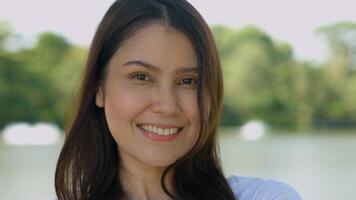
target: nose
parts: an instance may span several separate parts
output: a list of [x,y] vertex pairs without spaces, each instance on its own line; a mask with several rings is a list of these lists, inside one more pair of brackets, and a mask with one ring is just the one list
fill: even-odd
[[178,97],[177,93],[173,88],[169,87],[162,87],[160,88],[156,88],[155,92],[152,92],[152,97],[153,101],[152,106],[152,111],[157,113],[161,113],[163,115],[176,115],[180,113],[181,109],[178,102]]

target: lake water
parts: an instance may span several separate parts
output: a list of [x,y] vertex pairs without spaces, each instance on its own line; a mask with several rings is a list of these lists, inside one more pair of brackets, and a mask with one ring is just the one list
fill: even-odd
[[[289,184],[298,190],[305,200],[331,200],[340,199],[351,200],[356,199],[356,134],[339,133],[335,134],[327,134],[321,133],[312,135],[300,134],[285,134],[271,135],[256,141],[245,141],[230,131],[220,137],[222,159],[226,175],[255,176],[259,177],[276,179]],[[55,145],[47,146],[9,146],[0,142],[0,200],[46,200],[55,199],[53,179],[56,161],[61,146],[61,142]]]

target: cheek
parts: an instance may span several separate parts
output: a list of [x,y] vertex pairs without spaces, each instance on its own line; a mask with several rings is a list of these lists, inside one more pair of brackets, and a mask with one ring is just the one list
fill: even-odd
[[189,121],[189,123],[187,131],[182,142],[179,146],[180,146],[180,156],[182,156],[188,152],[197,142],[200,130],[200,117],[196,95],[194,94],[190,94],[192,95],[184,95],[184,98],[181,97],[181,103],[183,111],[185,116]]
[[116,85],[111,84],[106,88],[105,97],[105,110],[108,123],[110,129],[112,133],[116,133],[119,131],[114,131],[121,128],[121,125],[127,125],[127,122],[131,122],[139,113],[143,111],[146,105],[143,100],[147,99],[147,91],[137,91],[137,89],[131,88],[123,84],[114,84]]
[[190,123],[190,125],[197,133],[200,128],[200,115],[199,111],[198,106],[196,91],[192,90],[193,91],[189,91],[181,92],[180,99],[181,103],[180,103],[183,110],[185,116],[189,119]]

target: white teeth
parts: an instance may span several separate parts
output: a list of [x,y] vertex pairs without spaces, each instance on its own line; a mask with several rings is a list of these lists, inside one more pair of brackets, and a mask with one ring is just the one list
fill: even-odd
[[164,135],[169,135],[170,131],[170,129],[164,129]]
[[178,128],[160,128],[150,125],[145,125],[141,126],[141,128],[148,132],[149,132],[159,135],[163,136],[163,135],[165,136],[172,135],[178,132]]

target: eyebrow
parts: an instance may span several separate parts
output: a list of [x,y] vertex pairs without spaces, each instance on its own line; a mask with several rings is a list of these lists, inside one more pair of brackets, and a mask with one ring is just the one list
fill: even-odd
[[[159,67],[144,61],[136,60],[132,60],[127,62],[122,66],[126,66],[137,65],[142,66],[148,68],[150,70],[155,71],[161,73],[161,69]],[[197,73],[197,69],[199,69],[195,66],[191,67],[188,67],[180,68],[176,70],[176,74],[181,74],[191,72]]]

